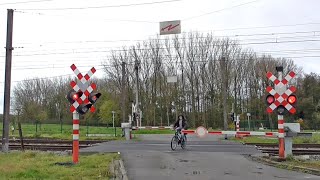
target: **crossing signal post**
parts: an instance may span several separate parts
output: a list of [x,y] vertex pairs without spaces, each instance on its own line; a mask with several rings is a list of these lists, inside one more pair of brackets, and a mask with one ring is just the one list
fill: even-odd
[[274,88],[273,88],[269,86],[266,88],[267,93],[268,93],[266,97],[267,108],[267,112],[272,114],[274,110],[276,110],[278,115],[278,128],[279,148],[279,159],[285,159],[285,155],[284,132],[284,120],[283,115],[287,113],[291,113],[292,114],[296,113],[296,104],[297,98],[295,94],[296,88],[292,86],[288,88],[287,87],[288,82],[295,76],[295,73],[291,71],[290,73],[283,78],[283,67],[280,66],[275,69],[278,71],[278,78],[275,77],[271,72],[267,72],[267,78],[272,81],[273,81],[274,85]]
[[102,93],[96,92],[92,92],[96,90],[96,84],[92,83],[89,86],[87,82],[88,82],[90,78],[96,71],[94,67],[91,68],[88,73],[84,76],[81,74],[77,67],[73,64],[72,63],[71,68],[77,77],[77,82],[73,81],[70,82],[70,86],[73,88],[67,94],[66,98],[67,98],[71,105],[70,108],[70,112],[73,113],[73,163],[78,163],[79,161],[79,129],[80,119],[79,115],[83,115],[90,111],[95,113],[95,109],[94,105],[100,97]]

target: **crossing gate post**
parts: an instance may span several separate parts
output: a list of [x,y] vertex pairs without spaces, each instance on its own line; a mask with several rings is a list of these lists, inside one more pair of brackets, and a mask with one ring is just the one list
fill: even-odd
[[[238,114],[236,117],[236,132],[239,132],[240,130],[240,117]],[[237,138],[241,138],[241,136],[237,134],[234,136]]]
[[279,147],[279,159],[285,159],[285,149],[284,134],[284,122],[283,115],[278,115],[278,131]]
[[269,94],[267,95],[266,100],[268,105],[267,110],[268,113],[272,113],[275,110],[277,110],[278,116],[278,129],[279,151],[279,160],[285,160],[285,156],[284,127],[284,119],[283,115],[287,112],[293,114],[297,111],[293,105],[294,104],[296,100],[296,96],[292,94],[296,91],[296,90],[295,86],[292,86],[287,89],[287,85],[290,80],[295,76],[295,73],[291,71],[288,75],[283,78],[283,67],[280,66],[275,68],[278,72],[278,78],[274,76],[271,72],[267,72],[267,78],[273,82],[275,87],[275,89],[269,86],[265,89]]
[[68,93],[66,97],[71,104],[70,108],[70,112],[73,113],[73,144],[72,155],[73,163],[75,164],[79,162],[79,130],[80,118],[80,114],[82,115],[86,113],[90,110],[93,113],[95,110],[94,104],[101,95],[101,93],[96,93],[92,92],[96,89],[96,84],[94,83],[88,84],[88,82],[90,78],[96,71],[97,70],[93,67],[89,70],[87,74],[83,76],[82,74],[74,64],[73,63],[70,67],[77,77],[78,81],[76,82],[72,80],[70,83],[72,90]]
[[77,112],[73,112],[73,163],[78,163],[79,161],[79,113]]

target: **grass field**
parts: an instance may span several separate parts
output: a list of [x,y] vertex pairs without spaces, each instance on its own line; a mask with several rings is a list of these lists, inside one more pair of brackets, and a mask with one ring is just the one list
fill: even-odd
[[[62,128],[62,133],[60,124],[42,124],[40,129],[40,125],[39,124],[36,132],[36,128],[35,124],[22,124],[22,128],[23,134],[24,137],[33,138],[48,138],[67,139],[71,140],[72,138],[72,125],[63,125]],[[80,140],[95,139],[115,140],[122,139],[121,137],[122,133],[122,129],[119,127],[116,128],[116,133],[117,137],[114,137],[115,131],[115,129],[111,127],[91,126],[88,127],[80,124]],[[137,130],[131,132],[134,134],[174,134],[174,131],[169,129],[161,130],[153,129],[155,130]],[[10,129],[10,136],[13,137],[18,138],[19,136],[19,132],[17,128],[15,130],[13,134],[12,135],[11,126]],[[89,137],[86,136],[87,132],[88,130],[88,134],[104,134],[109,136]],[[2,131],[2,126],[0,126],[0,131]]]
[[[60,124],[41,124],[41,129],[39,125],[36,133],[36,126],[33,124],[22,124],[22,128],[23,134],[24,137],[43,138],[51,138],[68,139],[72,139],[72,130],[73,126],[71,125],[63,125],[62,128],[62,133],[60,127],[61,129]],[[86,136],[87,130],[87,126],[83,125],[80,124],[80,140],[91,139],[119,139],[122,132],[121,128],[116,128],[116,131],[117,137],[111,136],[115,134],[114,133],[114,128],[110,127],[109,128],[105,127],[89,126],[88,131],[89,134],[109,134],[110,136],[108,137],[88,137]],[[12,134],[11,128],[10,130],[10,136],[13,137],[19,137],[19,133],[18,129],[15,129],[14,133]],[[2,127],[1,125],[0,130],[1,131],[2,131]]]
[[25,152],[20,152],[0,153],[0,179],[64,179],[68,180],[75,179],[108,179],[114,175],[109,171],[109,166],[113,160],[120,159],[120,155],[114,153],[104,154],[85,155],[81,155],[79,160],[80,164],[65,166],[55,164],[58,163],[62,163],[71,162],[72,158],[71,156],[61,155],[57,155],[52,153],[36,152],[32,152],[29,151]]

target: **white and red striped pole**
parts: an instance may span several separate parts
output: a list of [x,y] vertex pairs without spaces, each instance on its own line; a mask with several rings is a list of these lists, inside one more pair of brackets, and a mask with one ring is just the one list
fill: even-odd
[[278,131],[279,147],[279,159],[285,159],[285,150],[284,135],[284,120],[283,115],[278,115]]
[[[240,121],[239,116],[236,116],[236,132],[239,132],[240,130],[240,122],[239,124]],[[241,137],[237,134],[235,135],[237,139],[238,138]]]
[[73,154],[73,163],[75,163],[75,164],[79,162],[79,113],[75,112],[73,114],[73,152],[72,150]]
[[236,131],[240,131],[240,122],[239,124],[240,120],[238,115],[237,117],[236,124]]

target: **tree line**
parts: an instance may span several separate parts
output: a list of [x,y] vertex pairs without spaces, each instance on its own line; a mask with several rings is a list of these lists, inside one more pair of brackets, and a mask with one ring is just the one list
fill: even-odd
[[[178,36],[164,38],[160,37],[143,41],[131,46],[124,47],[120,50],[113,50],[104,63],[105,78],[99,79],[93,79],[102,95],[97,104],[97,113],[89,113],[84,117],[86,121],[96,124],[104,124],[111,123],[112,117],[111,111],[116,111],[116,123],[120,126],[121,104],[122,89],[126,91],[126,110],[127,114],[131,113],[131,102],[135,102],[135,86],[136,82],[135,67],[138,67],[138,83],[140,107],[142,111],[142,125],[164,125],[171,124],[175,121],[178,114],[185,114],[190,125],[194,127],[201,125],[214,128],[223,128],[224,123],[230,123],[229,113],[234,112],[240,115],[241,120],[246,120],[246,114],[250,113],[252,119],[263,122],[267,126],[276,127],[276,116],[266,114],[265,89],[268,85],[274,85],[266,77],[267,70],[277,75],[275,66],[283,66],[285,75],[290,71],[294,71],[298,74],[291,84],[297,86],[297,95],[298,99],[296,115],[287,116],[287,121],[294,121],[300,118],[305,119],[305,126],[319,128],[311,124],[320,121],[319,111],[320,81],[319,75],[313,73],[309,74],[304,74],[302,69],[298,67],[292,60],[284,58],[276,58],[266,54],[259,54],[248,48],[244,48],[239,41],[228,38],[218,38],[210,34],[191,33]],[[18,112],[23,121],[33,121],[57,123],[61,121],[71,123],[72,116],[68,111],[69,103],[64,97],[70,88],[69,84],[71,78],[38,79],[22,81],[14,88],[14,111]],[[126,65],[125,90],[122,85],[122,65],[124,61]],[[167,81],[168,77],[177,77],[177,82],[171,83]]]

